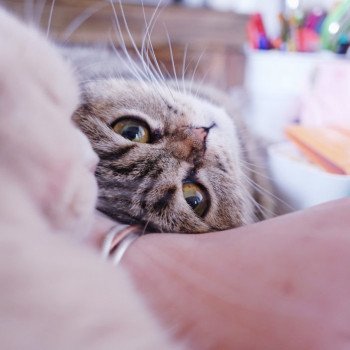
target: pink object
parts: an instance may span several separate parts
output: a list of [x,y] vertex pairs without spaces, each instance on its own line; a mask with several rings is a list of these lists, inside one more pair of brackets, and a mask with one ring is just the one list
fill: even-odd
[[301,124],[308,126],[329,126],[341,128],[350,129],[350,62],[339,60],[334,61],[329,61],[319,64],[315,72],[315,76],[309,90],[304,95],[302,100],[301,119]]
[[308,28],[299,28],[297,32],[297,50],[300,52],[313,52],[318,50],[320,45],[320,42],[318,34],[314,31]]

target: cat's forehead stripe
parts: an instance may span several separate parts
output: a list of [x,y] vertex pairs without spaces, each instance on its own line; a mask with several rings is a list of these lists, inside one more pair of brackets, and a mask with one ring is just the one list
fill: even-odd
[[137,178],[141,178],[156,170],[156,172],[158,171],[158,167],[157,166],[158,160],[156,159],[152,159],[148,160],[145,160],[144,162],[136,164],[134,163],[128,165],[112,164],[110,165],[110,169],[112,170],[115,175],[128,175],[132,174]]
[[164,210],[169,207],[172,203],[172,201],[177,190],[177,187],[175,186],[171,186],[171,187],[167,189],[164,191],[165,193],[162,197],[153,204],[153,209],[158,212],[160,212]]

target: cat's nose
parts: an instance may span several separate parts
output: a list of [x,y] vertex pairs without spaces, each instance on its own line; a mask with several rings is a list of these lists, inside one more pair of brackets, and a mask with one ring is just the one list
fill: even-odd
[[192,132],[193,132],[192,136],[199,144],[203,144],[205,141],[209,131],[208,128],[201,127],[199,128],[194,128]]
[[205,144],[205,142],[210,130],[216,126],[216,124],[214,123],[208,127],[203,127],[191,128],[191,136],[193,140],[195,140],[196,143],[203,145]]
[[211,128],[216,125],[213,125],[209,127],[200,127],[186,126],[178,129],[173,133],[172,133],[167,146],[168,151],[172,153],[174,157],[179,159],[183,159],[189,162],[193,161],[193,159],[198,159],[202,157],[206,150],[206,140],[209,132]]

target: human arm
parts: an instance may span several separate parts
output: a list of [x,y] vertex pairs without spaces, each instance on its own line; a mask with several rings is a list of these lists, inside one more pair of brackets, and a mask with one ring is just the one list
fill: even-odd
[[136,285],[165,326],[174,331],[178,339],[184,339],[190,342],[190,349],[267,349],[271,350],[306,349],[311,350],[334,349],[348,349],[350,345],[350,236],[348,232],[350,200],[345,199],[254,225],[228,231],[199,235],[149,235],[136,240],[128,250],[122,262],[131,275]]

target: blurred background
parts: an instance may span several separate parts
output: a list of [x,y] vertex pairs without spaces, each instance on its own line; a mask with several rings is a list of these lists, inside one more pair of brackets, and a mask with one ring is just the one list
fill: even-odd
[[[139,48],[141,47],[146,25],[155,13],[157,18],[152,33],[152,42],[158,61],[162,62],[168,71],[173,72],[167,35],[170,39],[176,68],[179,75],[182,68],[183,59],[186,50],[186,65],[189,64],[187,75],[191,76],[196,66],[196,74],[198,81],[206,75],[206,79],[221,88],[227,89],[231,86],[242,84],[244,79],[244,60],[243,47],[245,40],[245,27],[248,17],[231,11],[217,11],[203,3],[192,1],[184,2],[163,0],[157,9],[159,1],[143,0],[122,1],[124,13],[133,38]],[[93,44],[108,43],[111,39],[118,48],[120,44],[118,38],[113,32],[114,15],[109,1],[93,0],[56,0],[53,7],[50,29],[50,37],[56,40],[79,44]],[[46,30],[49,20],[53,2],[41,0],[34,1],[22,0],[1,1],[25,18],[39,21],[42,28]],[[126,30],[118,0],[114,1],[117,14],[123,30],[123,37],[128,48],[133,52],[132,45]]]
[[[152,23],[151,38],[155,54],[162,67],[167,74],[181,76],[185,69],[187,77],[215,86],[228,92],[241,107],[241,111],[253,133],[262,138],[270,145],[267,150],[270,176],[274,184],[276,194],[280,199],[280,213],[303,208],[326,201],[350,195],[350,60],[350,0],[162,0],[123,0],[121,4],[118,0],[114,3],[124,42],[130,53],[134,52],[133,43],[140,49],[147,25]],[[21,0],[0,1],[28,21],[40,26],[55,41],[78,45],[108,44],[112,41],[117,48],[122,44],[115,33],[115,20],[110,1],[96,0]]]

